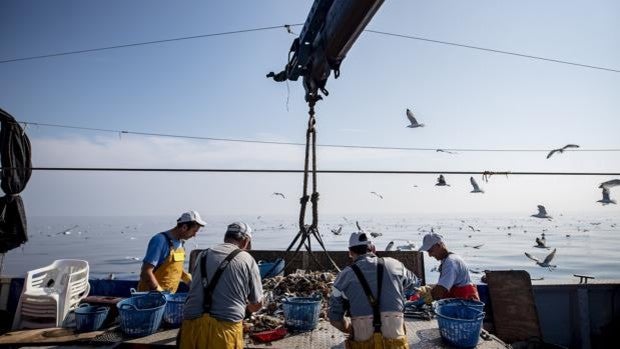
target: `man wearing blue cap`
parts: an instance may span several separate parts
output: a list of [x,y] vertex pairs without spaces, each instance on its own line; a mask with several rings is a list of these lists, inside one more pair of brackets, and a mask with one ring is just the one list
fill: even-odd
[[426,251],[428,255],[436,259],[441,262],[439,268],[440,276],[438,282],[435,286],[423,286],[419,289],[420,295],[428,304],[435,300],[446,298],[458,298],[474,300],[479,300],[479,295],[476,287],[472,282],[467,265],[461,257],[449,251],[446,246],[441,235],[434,233],[429,233],[424,236],[422,245],[418,251]]

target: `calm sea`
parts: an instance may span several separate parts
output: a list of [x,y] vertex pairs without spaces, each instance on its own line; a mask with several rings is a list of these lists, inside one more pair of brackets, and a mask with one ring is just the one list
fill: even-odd
[[[546,281],[575,281],[573,274],[587,274],[599,279],[620,279],[620,216],[559,216],[550,221],[524,216],[464,216],[455,218],[436,216],[325,216],[321,218],[320,230],[328,250],[346,250],[349,233],[355,231],[355,220],[367,231],[382,234],[374,240],[378,250],[383,250],[392,239],[396,246],[412,243],[419,247],[424,233],[433,230],[443,235],[450,250],[461,255],[469,264],[474,279],[479,279],[483,270],[522,269],[528,271],[533,279],[542,278]],[[107,278],[111,272],[118,279],[137,279],[147,243],[153,234],[172,228],[175,217],[29,217],[29,242],[5,255],[2,276],[24,276],[26,272],[62,258],[85,259],[90,263],[91,278]],[[297,217],[286,217],[207,217],[208,226],[199,232],[197,237],[186,242],[186,249],[206,248],[222,241],[226,225],[236,220],[247,221],[254,229],[253,249],[285,250],[297,232]],[[540,267],[526,257],[524,251],[542,259],[554,249],[558,249],[552,263],[558,266],[553,270]],[[438,275],[436,268],[439,263],[425,254],[427,282],[436,282]],[[536,237],[540,237],[544,232],[549,249],[534,247]],[[336,230],[343,225],[342,235],[334,235],[331,230]]]

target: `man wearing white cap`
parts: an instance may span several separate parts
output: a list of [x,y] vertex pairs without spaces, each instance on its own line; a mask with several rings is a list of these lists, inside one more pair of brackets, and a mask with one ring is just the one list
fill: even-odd
[[[417,277],[398,260],[391,258],[378,258],[375,254],[375,247],[364,232],[356,232],[351,234],[349,241],[349,254],[353,261],[351,265],[343,269],[334,282],[330,299],[329,318],[332,325],[343,332],[348,333],[349,337],[345,346],[352,349],[361,348],[392,348],[397,349],[408,348],[408,342],[405,332],[403,312],[405,302],[404,289],[411,289],[419,284]],[[344,316],[348,304],[350,314],[350,320]]]
[[185,241],[195,236],[198,231],[206,224],[196,211],[189,211],[184,213],[177,219],[177,223],[175,227],[167,231],[157,234],[150,239],[141,269],[140,280],[138,284],[138,291],[167,291],[175,293],[181,280],[188,284],[191,282],[191,275],[182,269],[185,259],[185,251],[183,246]]
[[183,321],[178,338],[178,345],[180,349],[201,348],[236,349],[244,346],[242,321],[247,312],[254,312],[261,309],[263,291],[259,269],[255,259],[246,251],[251,249],[252,229],[244,222],[234,222],[227,227],[223,243],[202,252],[197,260],[192,272],[194,276],[183,311]]
[[434,233],[429,233],[424,236],[422,245],[418,251],[426,251],[429,255],[441,262],[439,269],[440,274],[438,282],[435,286],[424,286],[420,288],[420,294],[428,304],[435,300],[446,298],[458,298],[475,300],[479,300],[479,295],[476,287],[472,282],[467,265],[461,257],[449,251],[446,246],[441,235]]

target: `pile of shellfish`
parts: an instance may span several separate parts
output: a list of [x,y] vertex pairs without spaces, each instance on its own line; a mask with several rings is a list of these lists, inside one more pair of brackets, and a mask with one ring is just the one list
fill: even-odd
[[244,325],[247,331],[252,332],[257,332],[276,328],[284,325],[284,314],[282,308],[282,301],[288,297],[313,297],[321,300],[321,309],[319,318],[323,319],[327,319],[327,314],[330,294],[333,283],[337,274],[330,272],[311,272],[298,270],[297,272],[284,276],[277,276],[263,280],[264,304],[263,308],[244,321]]

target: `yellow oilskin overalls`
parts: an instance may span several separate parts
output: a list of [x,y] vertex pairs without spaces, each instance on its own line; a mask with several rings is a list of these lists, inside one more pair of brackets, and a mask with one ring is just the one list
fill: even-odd
[[[184,320],[179,331],[177,339],[178,348],[185,349],[203,348],[218,349],[244,349],[243,328],[242,321],[235,322],[219,320],[213,317],[207,312],[205,312],[201,317],[189,320]],[[207,288],[203,288],[204,296],[203,303],[203,307],[205,311],[211,308],[213,291],[219,280],[224,270],[233,258],[242,250],[238,249],[229,254],[219,266],[217,271],[212,277]],[[199,261],[201,270],[200,274],[206,279],[206,251]]]
[[180,330],[180,342],[178,348],[183,349],[207,348],[220,349],[241,349],[244,347],[243,332],[243,327],[242,322],[235,322],[221,321],[211,317],[206,313],[199,318],[190,320],[184,320]]
[[395,339],[384,338],[381,333],[374,333],[372,337],[365,341],[361,341],[345,340],[345,348],[348,349],[409,349],[407,338],[403,337]]
[[[352,325],[354,333],[357,330],[364,333],[364,339],[366,333],[373,331],[372,335],[369,339],[359,341],[348,339],[345,342],[345,348],[350,349],[407,349],[409,348],[402,316],[391,316],[389,312],[381,313],[380,308],[381,291],[384,268],[384,261],[379,257],[377,267],[377,277],[378,289],[376,298],[373,296],[369,286],[359,267],[355,263],[351,267],[358,279],[364,291],[373,310],[373,315],[359,321],[352,319]],[[391,338],[386,338],[383,334],[382,326],[386,326],[386,331],[393,335],[397,328],[402,328],[402,334]]]
[[[361,334],[362,338],[369,338],[365,340],[359,340],[347,339],[345,342],[345,348],[350,349],[409,349],[402,313],[396,316],[394,312],[386,312],[381,314],[381,322],[383,323],[382,332],[375,332],[368,336],[373,330],[372,317],[366,317],[352,318],[352,323],[353,333],[350,338],[356,337],[359,338],[357,334]],[[383,336],[383,331],[387,331],[389,338]]]
[[[166,238],[168,242],[170,251],[168,257],[154,270],[154,276],[162,289],[171,293],[175,293],[178,287],[179,282],[182,280],[188,284],[191,279],[191,275],[187,273],[183,270],[183,266],[185,259],[185,251],[183,245],[175,250],[171,238],[166,233],[162,233]],[[151,291],[146,281],[140,280],[138,287],[138,291]]]

